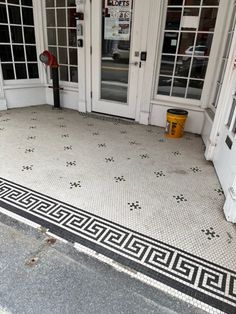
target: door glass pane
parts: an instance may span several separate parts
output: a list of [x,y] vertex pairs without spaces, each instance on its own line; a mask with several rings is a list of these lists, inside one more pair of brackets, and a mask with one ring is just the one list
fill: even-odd
[[23,20],[23,24],[28,25],[34,25],[33,13],[33,9],[31,8],[24,8],[23,6],[22,10]]
[[72,8],[74,9],[69,9],[67,10],[68,16],[68,27],[76,27],[76,20],[75,18],[76,8]]
[[183,4],[183,0],[168,0],[168,5],[182,5]]
[[60,27],[66,27],[66,13],[65,9],[57,9],[57,26]]
[[165,29],[170,30],[178,30],[180,26],[180,22],[181,18],[182,8],[169,8],[167,12],[166,25]]
[[112,6],[113,3],[103,0],[102,17],[102,40],[101,47],[102,45],[101,64],[101,99],[123,102],[127,103],[127,98],[129,71],[130,50],[131,34],[132,8],[132,0],[125,1],[124,6],[117,6]]
[[59,48],[59,63],[63,64],[67,64],[68,62],[67,53],[67,49],[65,48]]
[[59,67],[60,75],[60,80],[63,81],[68,81],[68,67],[66,66],[61,66]]
[[15,43],[23,43],[22,31],[22,27],[20,26],[11,26],[11,30],[12,42]]
[[32,6],[33,4],[32,5],[32,0],[21,0],[22,5],[28,6]]
[[181,97],[185,97],[186,88],[187,84],[187,80],[186,79],[176,78],[175,77],[173,85],[172,96]]
[[187,96],[187,98],[195,99],[200,100],[201,98],[202,90],[204,81],[198,80],[190,80],[189,83],[188,91]]
[[35,37],[34,28],[32,27],[24,27],[24,30],[25,42],[28,43],[34,44],[35,42]]
[[77,65],[77,49],[69,49],[69,53],[70,63],[72,65]]
[[18,64],[15,64],[16,74],[16,78],[19,79],[27,79],[26,65],[22,63]]
[[0,45],[0,60],[3,62],[8,61],[12,61],[11,46],[9,45]]
[[19,45],[15,46],[17,45],[13,45],[13,49],[14,59],[16,61],[25,61],[24,48],[23,46]]
[[73,82],[78,82],[78,71],[77,67],[70,67],[70,81]]
[[209,5],[212,6],[210,5],[214,6],[218,6],[219,4],[219,0],[203,0],[203,5],[207,5],[205,6]]
[[191,56],[192,55],[192,51],[191,50],[193,47],[195,35],[195,33],[190,33],[186,32],[181,34],[180,41],[179,45],[178,54],[185,54],[189,56],[189,55]]
[[30,61],[37,61],[37,56],[36,47],[34,46],[26,46],[26,52],[27,60]]
[[47,29],[48,41],[48,45],[56,45],[56,30],[52,28],[53,29]]
[[8,6],[9,15],[10,21],[10,23],[15,24],[21,24],[21,18],[20,11],[20,7],[12,6]]
[[8,30],[8,26],[2,25],[0,25],[0,42],[7,43],[5,42],[10,42],[9,34]]
[[185,0],[185,5],[191,6],[194,5],[200,5],[201,1],[202,0]]
[[208,63],[208,59],[206,58],[193,58],[193,61],[191,71],[191,78],[197,78],[204,79]]
[[13,66],[12,62],[11,64],[2,64],[2,68],[3,78],[4,80],[8,80],[15,79],[13,67]]
[[47,24],[48,27],[55,27],[55,11],[54,9],[50,9],[49,11],[49,8],[46,12]]
[[29,78],[39,78],[38,68],[38,64],[36,63],[28,63],[28,68]]
[[167,75],[173,75],[173,71],[174,67],[175,57],[170,55],[163,55],[162,58],[161,63],[160,74]]
[[5,5],[0,5],[0,23],[7,23],[7,18],[6,9]]
[[172,79],[171,77],[164,76],[160,76],[159,79],[158,94],[164,95],[168,95],[169,97],[171,89]]
[[216,20],[218,9],[216,8],[203,8],[201,14],[199,26],[199,31],[209,31],[213,32],[215,27]]
[[166,32],[164,35],[163,52],[163,53],[167,53],[171,54],[176,52],[178,39],[179,34],[174,32]]
[[58,46],[65,46],[67,45],[66,34],[66,29],[58,29]]

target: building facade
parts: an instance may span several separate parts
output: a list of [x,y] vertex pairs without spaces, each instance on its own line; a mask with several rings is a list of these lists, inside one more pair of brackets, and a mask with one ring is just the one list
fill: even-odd
[[235,61],[236,42],[235,27],[235,1],[211,0],[126,0],[0,0],[0,55],[1,61],[0,84],[0,109],[12,108],[53,103],[53,95],[50,69],[39,61],[39,54],[46,50],[50,51],[58,60],[61,92],[61,106],[83,112],[95,112],[132,119],[142,124],[150,124],[164,127],[166,122],[166,111],[169,107],[186,109],[189,114],[184,130],[201,135],[206,146],[205,157],[213,162],[226,196],[225,213],[228,220],[236,222],[236,113],[235,88],[236,84]]

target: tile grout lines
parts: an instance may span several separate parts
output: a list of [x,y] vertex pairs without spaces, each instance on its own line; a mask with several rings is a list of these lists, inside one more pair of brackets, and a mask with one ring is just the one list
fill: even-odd
[[236,299],[236,272],[206,260],[177,248],[168,244],[139,233],[103,218],[27,188],[2,178],[0,178],[0,206],[4,209],[19,215],[44,227],[48,228],[50,232],[73,243],[78,243],[137,271],[172,288],[209,305],[230,314],[235,313]]

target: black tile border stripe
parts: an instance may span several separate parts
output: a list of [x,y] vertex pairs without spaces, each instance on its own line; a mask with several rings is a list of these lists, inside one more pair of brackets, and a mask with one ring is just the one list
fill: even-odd
[[236,272],[201,258],[165,243],[139,233],[103,218],[32,190],[23,186],[2,178],[0,178],[0,207],[5,209],[36,223],[48,229],[52,233],[71,242],[76,242],[137,271],[149,277],[213,307],[230,314],[236,313]]

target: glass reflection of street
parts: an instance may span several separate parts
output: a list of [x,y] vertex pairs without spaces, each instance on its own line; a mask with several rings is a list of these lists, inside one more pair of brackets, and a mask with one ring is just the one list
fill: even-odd
[[101,98],[103,99],[117,101],[126,103],[127,101],[128,78],[129,70],[129,42],[123,42],[108,40],[103,40],[103,53],[101,65]]

